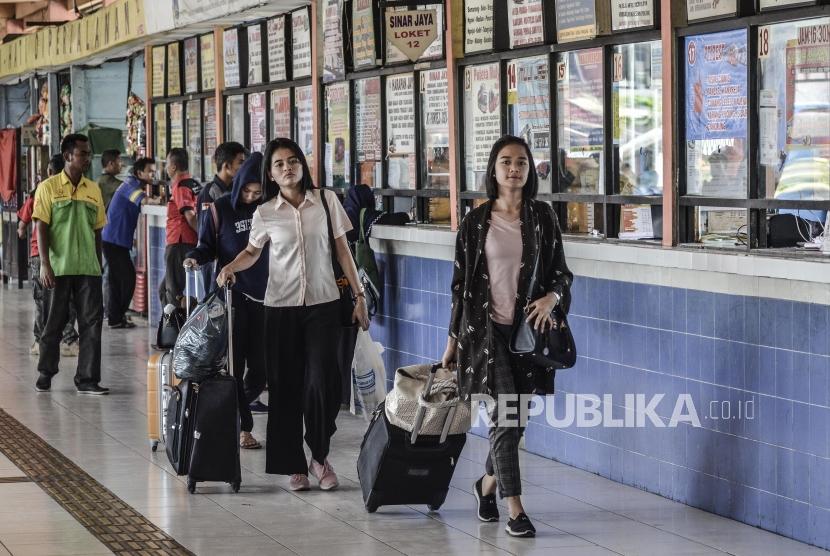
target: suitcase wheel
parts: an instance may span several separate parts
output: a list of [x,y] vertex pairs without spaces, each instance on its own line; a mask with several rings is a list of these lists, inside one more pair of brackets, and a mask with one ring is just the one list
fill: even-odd
[[159,441],[155,440],[151,440],[150,443],[150,447],[152,452],[156,452],[158,447]]
[[427,506],[430,512],[437,512],[440,508],[442,504],[440,503],[438,504],[428,504],[428,506]]
[[188,479],[187,487],[188,491],[190,494],[194,494],[196,489],[196,481],[192,479]]
[[365,507],[368,513],[375,513],[379,506],[374,495],[375,494],[370,494],[369,498],[365,503]]
[[240,489],[241,483],[241,481],[236,481],[232,483],[232,488],[234,493],[238,493]]

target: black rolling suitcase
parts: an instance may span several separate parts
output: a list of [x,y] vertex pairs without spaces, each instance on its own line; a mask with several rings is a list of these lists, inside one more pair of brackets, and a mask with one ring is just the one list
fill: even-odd
[[234,492],[238,492],[241,482],[240,449],[239,443],[240,427],[237,386],[233,373],[233,363],[231,293],[228,287],[225,292],[228,311],[228,371],[198,382],[186,380],[173,388],[167,410],[167,455],[178,475],[188,475],[188,492],[195,493],[196,482],[213,481],[231,483]]
[[[426,504],[431,511],[437,511],[445,501],[454,470],[466,441],[466,434],[448,435],[446,425],[441,436],[418,436],[425,409],[420,406],[412,434],[388,422],[383,402],[376,408],[362,443],[357,464],[357,469],[365,506],[368,512],[373,513],[382,505]],[[426,391],[429,392],[437,366],[434,366],[427,382]],[[451,422],[455,411],[449,410],[446,422]]]

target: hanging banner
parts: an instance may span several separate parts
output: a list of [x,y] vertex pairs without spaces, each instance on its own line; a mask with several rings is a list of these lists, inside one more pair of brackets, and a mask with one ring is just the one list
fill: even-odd
[[223,44],[224,70],[225,86],[231,88],[240,87],[240,66],[238,36],[237,28],[228,29],[223,32]]
[[325,0],[324,21],[324,60],[323,83],[345,79],[345,63],[342,28],[343,0]]
[[611,0],[611,8],[612,30],[619,31],[646,27],[650,27],[654,25],[654,0]]
[[735,16],[737,13],[737,0],[687,0],[687,17],[689,22],[700,20],[730,16]]
[[167,96],[176,96],[181,94],[181,74],[180,45],[178,42],[167,44]]
[[198,77],[198,54],[199,44],[197,36],[184,40],[184,62],[185,84],[185,93],[193,93],[198,91],[199,82]]
[[280,16],[267,21],[268,69],[269,67],[269,82],[283,81],[287,79],[286,70],[285,31],[285,16]]
[[555,4],[556,10],[557,42],[563,42],[590,39],[597,36],[597,25],[596,0],[556,0]]
[[250,121],[250,147],[251,151],[263,152],[267,139],[266,95],[264,92],[262,93],[255,93],[248,95],[248,110]]
[[80,19],[57,26],[48,26],[34,33],[25,35],[0,46],[0,78],[12,75],[20,75],[33,70],[44,71],[48,68],[60,67],[145,36],[146,30],[143,0],[117,0],[110,5]]
[[292,57],[293,79],[311,76],[311,39],[309,13],[307,9],[303,9],[291,13],[292,23]]
[[464,50],[466,54],[492,50],[493,46],[494,19],[493,14],[493,0],[467,0],[465,3],[465,46]]
[[510,48],[514,48],[544,43],[544,28],[543,5],[542,0],[509,0],[508,5],[508,22],[510,41]]
[[166,63],[166,48],[163,46],[156,46],[152,48],[152,81],[151,96],[157,98],[165,96]]
[[550,191],[550,176],[551,172],[550,151],[551,147],[549,69],[547,56],[520,59],[509,62],[507,70],[508,90],[507,103],[512,125],[511,133],[524,139],[530,147],[534,158],[539,185],[542,191]]
[[216,109],[216,105],[213,99],[207,99],[204,105],[204,161],[205,177],[207,178],[215,172],[213,156],[218,145],[217,126]]
[[292,138],[291,127],[291,116],[290,93],[290,89],[279,89],[270,91],[271,115],[272,113],[271,138]]
[[388,41],[395,46],[411,61],[417,61],[426,50],[436,39],[438,34],[436,10],[408,10],[404,11],[386,11],[386,27]]
[[326,129],[325,162],[326,186],[331,187],[343,187],[350,183],[350,138],[349,119],[349,82],[341,82],[326,87],[326,114],[327,118]]
[[262,54],[261,27],[260,23],[247,27],[248,49],[248,77],[247,84],[248,86],[262,83],[263,79],[263,65]]
[[369,0],[354,0],[352,3],[352,23],[353,31],[352,35],[353,47],[353,62],[355,69],[363,69],[375,67],[377,63],[376,58],[376,50],[373,1]]
[[485,65],[466,67],[464,71],[464,91],[465,153],[468,189],[477,190],[483,189],[483,179],[492,145],[501,135],[501,123],[500,74],[498,62]]
[[201,64],[202,75],[201,77],[202,91],[208,91],[215,89],[215,56],[214,47],[215,43],[213,34],[200,36]]
[[748,99],[747,86],[747,33],[743,30],[687,37],[685,41],[686,65],[686,141],[746,137]]
[[306,156],[309,167],[314,167],[313,134],[314,129],[313,120],[313,111],[312,90],[311,86],[305,86],[295,88],[296,122],[296,141]]

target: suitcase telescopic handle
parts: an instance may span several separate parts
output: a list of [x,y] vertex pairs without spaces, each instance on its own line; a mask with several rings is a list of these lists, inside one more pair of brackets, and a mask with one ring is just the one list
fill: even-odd
[[228,329],[227,333],[228,349],[228,364],[227,364],[229,376],[233,376],[233,320],[232,295],[230,284],[228,281],[224,286],[225,294]]
[[186,311],[187,318],[189,318],[191,310],[191,296],[190,275],[192,272],[194,281],[196,280],[196,271],[193,267],[189,266],[185,266],[185,289]]
[[[415,444],[425,417],[426,409],[423,405],[419,404],[416,414],[411,436],[411,444]],[[441,367],[441,363],[436,363],[431,366],[423,394],[427,395],[431,390],[434,379],[437,372]],[[455,410],[454,406],[450,411],[448,418],[444,425],[440,441],[442,444],[445,440],[449,429],[448,423],[451,422],[450,415],[454,418]]]

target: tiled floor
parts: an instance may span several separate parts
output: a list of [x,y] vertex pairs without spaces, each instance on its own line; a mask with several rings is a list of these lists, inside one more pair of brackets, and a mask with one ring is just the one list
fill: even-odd
[[[539,531],[536,539],[520,540],[507,537],[502,524],[481,524],[473,514],[472,482],[481,474],[488,444],[471,435],[453,479],[451,493],[439,513],[429,514],[423,506],[381,508],[375,515],[365,513],[354,467],[364,423],[348,414],[341,415],[331,458],[344,486],[334,493],[310,492],[295,494],[286,491],[286,478],[264,475],[264,450],[243,452],[243,482],[240,494],[232,494],[227,485],[200,486],[196,495],[188,495],[184,480],[174,475],[162,451],[151,453],[146,436],[145,395],[147,329],[104,331],[103,384],[114,389],[110,397],[77,397],[72,384],[75,359],[66,359],[49,395],[34,392],[35,358],[28,355],[32,313],[29,290],[0,289],[0,406],[88,472],[93,477],[195,553],[238,556],[291,554],[337,556],[395,554],[500,554],[589,556],[615,554],[745,555],[826,553],[819,549],[658,497],[543,458],[523,453],[524,502]],[[105,554],[107,549],[34,483],[0,483],[0,555]],[[20,477],[23,473],[0,455],[0,477]],[[255,434],[264,437],[265,416],[257,416]]]

